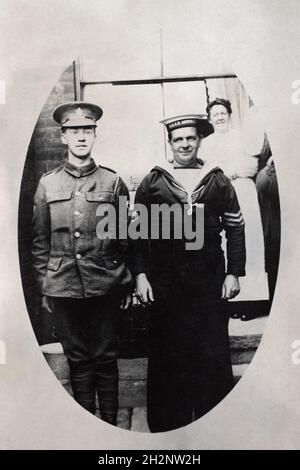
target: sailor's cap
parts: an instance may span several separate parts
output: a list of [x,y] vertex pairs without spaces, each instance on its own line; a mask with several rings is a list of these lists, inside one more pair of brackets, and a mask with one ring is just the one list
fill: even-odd
[[205,114],[188,114],[186,115],[182,115],[169,118],[161,120],[160,122],[165,125],[169,133],[170,132],[178,128],[189,127],[196,127],[203,138],[213,132],[212,131],[211,126]]
[[96,127],[97,125],[96,121],[100,119],[104,111],[98,106],[94,104],[86,102],[80,101],[70,102],[62,104],[55,108],[53,113],[53,117],[56,122],[60,123],[62,128],[73,127],[87,127],[92,126]]

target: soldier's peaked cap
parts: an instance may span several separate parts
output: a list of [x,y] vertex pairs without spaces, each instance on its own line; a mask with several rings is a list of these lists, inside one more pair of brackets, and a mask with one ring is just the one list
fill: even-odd
[[96,127],[97,125],[96,121],[102,117],[103,111],[99,106],[91,103],[81,101],[72,102],[64,103],[55,108],[53,113],[53,117],[56,122],[60,123],[62,128],[71,127],[85,127],[92,126]]
[[169,133],[170,132],[178,128],[189,127],[193,127],[197,128],[200,134],[204,137],[208,135],[212,132],[211,127],[207,118],[206,114],[188,114],[186,115],[182,115],[169,118],[161,120],[160,122],[165,125]]

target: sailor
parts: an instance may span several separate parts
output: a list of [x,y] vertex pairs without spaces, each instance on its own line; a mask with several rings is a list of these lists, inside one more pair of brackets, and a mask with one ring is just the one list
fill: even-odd
[[[168,431],[186,425],[209,411],[232,389],[233,381],[228,332],[228,317],[224,308],[225,301],[239,294],[239,276],[245,275],[245,255],[244,222],[233,186],[220,168],[211,166],[200,159],[198,153],[202,138],[212,131],[205,115],[183,115],[162,120],[166,128],[173,160],[161,166],[155,166],[143,180],[137,190],[135,203],[145,205],[150,215],[152,204],[163,204],[173,208],[176,203],[183,211],[187,210],[194,221],[198,204],[204,204],[204,245],[196,250],[187,249],[187,241],[184,237],[177,239],[171,232],[170,239],[131,240],[131,270],[136,280],[136,293],[141,303],[152,305],[147,393],[147,413],[150,432]],[[227,239],[227,262],[225,267],[220,234],[224,228]],[[157,221],[150,220],[149,226]]]

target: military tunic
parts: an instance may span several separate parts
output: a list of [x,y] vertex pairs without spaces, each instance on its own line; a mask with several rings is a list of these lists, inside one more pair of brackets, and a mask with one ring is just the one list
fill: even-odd
[[97,166],[93,160],[87,165],[81,168],[76,167],[66,160],[63,165],[42,176],[35,195],[34,228],[33,250],[34,266],[39,289],[44,295],[56,297],[83,298],[104,295],[114,290],[128,287],[132,281],[131,275],[124,262],[126,253],[127,240],[109,239],[99,239],[96,229],[100,218],[97,214],[97,210],[101,204],[102,214],[107,206],[114,204],[118,216],[118,203],[120,196],[128,199],[128,190],[119,176],[113,171],[104,167]]

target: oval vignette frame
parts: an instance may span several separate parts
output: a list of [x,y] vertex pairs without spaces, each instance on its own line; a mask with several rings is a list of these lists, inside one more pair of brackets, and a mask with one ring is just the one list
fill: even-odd
[[[77,81],[79,76],[75,60],[63,73],[60,79],[51,92],[42,110],[34,130],[28,149],[24,167],[20,193],[19,212],[19,253],[22,282],[25,299],[33,330],[48,364],[60,382],[70,394],[71,390],[68,374],[68,367],[57,338],[54,323],[53,314],[49,312],[41,314],[41,306],[38,301],[34,280],[31,255],[32,231],[33,196],[39,179],[43,173],[50,170],[61,163],[66,155],[66,150],[60,139],[60,129],[52,119],[52,111],[56,105],[62,102],[75,100],[80,92],[80,88]],[[147,426],[145,422],[145,387],[146,375],[145,340],[146,321],[138,320],[139,324],[131,330],[132,323],[123,326],[123,356],[120,360],[120,394],[122,409],[133,408],[142,408],[140,429],[133,429],[142,432],[147,432]],[[251,322],[244,322],[239,335],[238,320],[230,320],[231,324],[235,323],[231,340],[232,357],[234,361],[236,383],[242,377],[246,367],[251,361],[260,342],[264,321],[260,320],[259,330],[248,335],[244,333]],[[125,179],[132,192],[136,189],[140,176],[128,175]],[[135,390],[128,387],[128,379],[132,374],[138,385]],[[271,308],[270,304],[260,307],[265,309],[264,313],[268,314]],[[136,365],[131,366],[134,353],[136,347]],[[106,128],[101,140],[105,139],[105,135],[109,135]],[[238,109],[237,103],[234,103],[233,109]],[[130,172],[134,165],[130,164]],[[280,219],[279,221],[279,235],[280,233]],[[125,426],[122,422],[119,427]],[[131,398],[133,401],[129,407]]]

